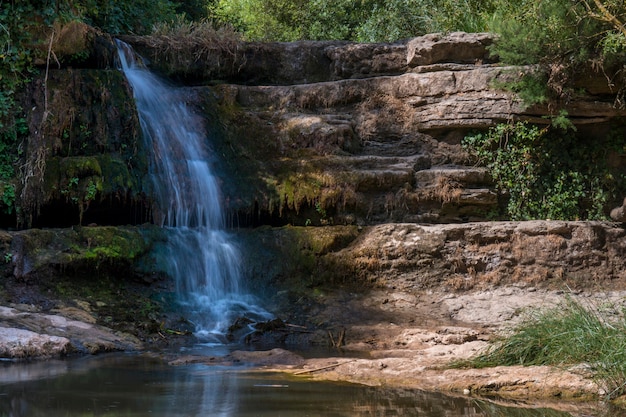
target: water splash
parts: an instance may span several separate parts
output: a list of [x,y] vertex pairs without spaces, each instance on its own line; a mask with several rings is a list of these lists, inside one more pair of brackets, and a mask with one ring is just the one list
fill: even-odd
[[156,202],[154,213],[155,220],[168,229],[167,255],[165,261],[168,272],[177,280],[177,292],[181,302],[190,313],[190,319],[196,324],[196,336],[209,341],[221,341],[228,326],[238,317],[245,316],[255,321],[266,320],[272,316],[256,304],[253,297],[242,290],[240,275],[240,253],[231,236],[225,229],[218,183],[211,170],[211,156],[208,149],[203,120],[188,107],[182,97],[180,89],[173,88],[147,69],[142,60],[127,43],[117,40],[120,65],[132,88],[147,149],[151,149],[151,165],[150,169]]

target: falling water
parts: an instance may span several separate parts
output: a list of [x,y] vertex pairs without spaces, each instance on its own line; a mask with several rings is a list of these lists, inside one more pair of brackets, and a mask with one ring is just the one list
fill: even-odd
[[225,330],[237,317],[246,316],[254,321],[269,319],[270,315],[254,303],[253,297],[244,293],[240,285],[240,254],[229,233],[225,232],[219,187],[210,166],[210,158],[202,119],[187,107],[180,95],[181,91],[168,85],[147,69],[140,57],[135,54],[129,45],[117,40],[121,67],[132,88],[147,149],[151,149],[151,174],[156,199],[155,220],[168,229],[168,253],[166,261],[168,272],[176,278],[180,301],[190,313],[190,317],[196,326],[196,336],[211,341],[220,341]]

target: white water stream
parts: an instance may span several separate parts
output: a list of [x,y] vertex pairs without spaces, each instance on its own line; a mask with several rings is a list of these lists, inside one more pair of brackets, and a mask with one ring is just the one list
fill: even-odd
[[230,234],[225,230],[219,187],[210,165],[211,158],[207,148],[207,136],[202,119],[189,108],[181,97],[179,89],[170,86],[147,69],[140,57],[136,55],[129,45],[118,40],[118,49],[121,67],[133,90],[146,147],[151,153],[151,173],[156,203],[154,218],[163,227],[168,228],[168,252],[165,261],[168,271],[177,281],[177,292],[181,302],[189,313],[190,320],[195,324],[197,336],[208,341],[221,342],[228,326],[238,317],[245,316],[255,321],[267,320],[272,316],[256,305],[254,298],[242,289],[239,264],[241,259],[239,251]]

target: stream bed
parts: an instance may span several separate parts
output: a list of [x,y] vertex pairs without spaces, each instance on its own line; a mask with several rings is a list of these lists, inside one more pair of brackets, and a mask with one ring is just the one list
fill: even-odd
[[0,417],[45,417],[104,416],[110,417],[159,416],[289,417],[322,416],[394,416],[457,417],[466,416],[565,417],[571,414],[548,409],[532,409],[500,406],[480,399],[454,397],[408,389],[389,389],[344,383],[317,382],[280,374],[255,371],[248,368],[199,365],[171,366],[149,355],[107,354],[99,356],[26,363],[0,362]]

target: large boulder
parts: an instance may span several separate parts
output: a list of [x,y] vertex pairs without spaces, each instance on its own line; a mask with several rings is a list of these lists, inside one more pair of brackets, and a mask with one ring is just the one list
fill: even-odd
[[471,64],[480,64],[489,60],[489,55],[488,46],[492,44],[494,39],[493,35],[488,33],[481,33],[469,34],[462,32],[455,32],[448,34],[431,34],[411,39],[407,43],[407,65],[412,68],[425,65],[429,65],[443,62],[447,62]]

